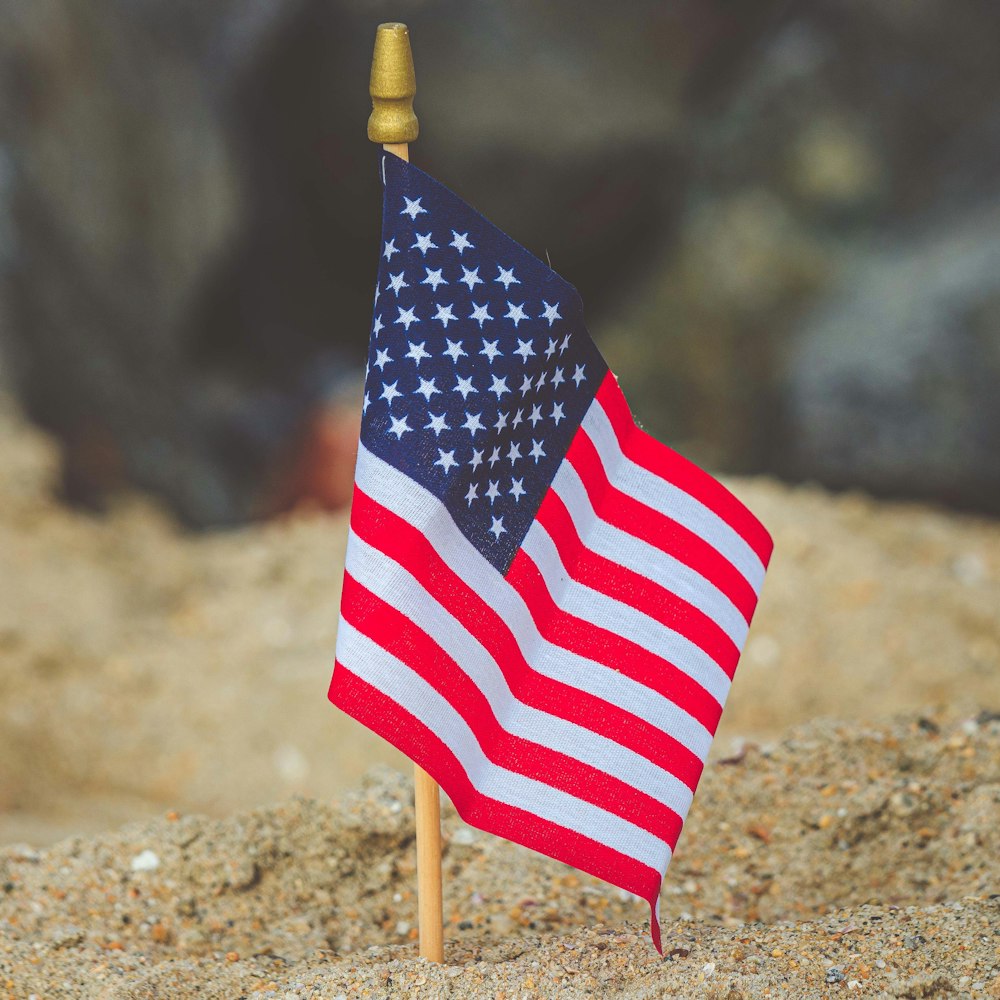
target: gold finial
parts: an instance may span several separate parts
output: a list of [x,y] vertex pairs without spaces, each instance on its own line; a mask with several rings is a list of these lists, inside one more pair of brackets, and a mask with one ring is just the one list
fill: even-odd
[[416,139],[419,131],[418,121],[413,109],[413,100],[416,88],[413,62],[407,25],[399,23],[383,23],[377,27],[370,82],[373,109],[368,122],[368,138],[374,142],[384,144],[408,143]]

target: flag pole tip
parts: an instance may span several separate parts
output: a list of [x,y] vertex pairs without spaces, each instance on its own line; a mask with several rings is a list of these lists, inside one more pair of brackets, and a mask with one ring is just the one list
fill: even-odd
[[370,91],[373,109],[368,122],[368,139],[379,144],[407,143],[416,139],[419,131],[418,120],[413,109],[413,100],[416,89],[414,67],[407,25],[391,21],[377,26],[370,80]]

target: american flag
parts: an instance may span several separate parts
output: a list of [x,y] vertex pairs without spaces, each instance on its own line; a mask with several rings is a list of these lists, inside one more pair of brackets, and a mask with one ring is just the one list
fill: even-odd
[[391,154],[381,154],[384,189],[383,233],[331,701],[407,754],[437,780],[467,822],[595,875],[649,902],[653,942],[659,949],[658,893],[707,756],[754,610],[773,543],[759,521],[719,482],[636,427],[620,388],[585,328],[581,300],[572,286],[427,174]]

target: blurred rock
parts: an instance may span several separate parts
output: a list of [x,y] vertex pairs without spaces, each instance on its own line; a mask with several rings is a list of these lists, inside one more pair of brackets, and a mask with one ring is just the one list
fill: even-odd
[[[89,9],[63,0],[0,1],[0,112],[5,128],[0,190],[3,253],[4,354],[27,409],[66,444],[65,488],[73,498],[96,504],[121,482],[135,482],[166,497],[183,518],[195,524],[232,523],[282,504],[294,484],[274,482],[290,455],[308,448],[319,413],[353,377],[365,348],[377,238],[378,186],[366,133],[368,64],[378,3],[216,1],[211,3],[113,2]],[[595,35],[595,10],[570,29],[559,12],[521,4],[510,16],[438,2],[409,5],[428,108],[424,163],[485,203],[520,235],[573,273],[620,275],[660,228],[664,195],[660,136],[650,138],[650,114],[663,134],[670,105],[669,88],[652,86],[661,74],[656,44],[645,42],[620,86],[598,88],[629,43],[631,27],[662,20],[649,0],[606,39]],[[539,113],[519,145],[510,138],[529,98]],[[448,72],[431,72],[447,52],[454,62]],[[510,185],[511,176],[531,176],[535,183]],[[563,41],[553,61],[548,43]]]
[[[642,0],[614,12],[594,0],[472,5],[446,0],[280,0],[116,0],[91,8],[64,0],[0,1],[0,377],[64,443],[64,489],[96,507],[122,482],[160,493],[189,524],[233,523],[321,494],[334,503],[352,464],[338,443],[351,428],[328,423],[349,398],[364,351],[377,249],[378,183],[365,133],[368,64],[374,23],[389,16],[411,23],[418,74],[419,161],[564,274],[583,291],[591,323],[649,426],[699,457],[735,471],[764,470],[996,508],[1000,502],[972,447],[962,447],[926,482],[905,448],[886,466],[877,455],[826,457],[814,428],[832,383],[802,374],[820,309],[829,332],[862,326],[833,350],[847,367],[864,367],[884,316],[848,303],[846,258],[919,253],[961,226],[970,212],[1000,195],[1000,78],[994,67],[1000,8],[989,4],[819,2],[804,9],[769,0],[746,4]],[[952,391],[976,396],[960,345],[942,334],[926,378],[948,369],[947,384],[908,398],[932,438],[991,441],[988,407],[955,422],[944,401]],[[998,336],[986,288],[965,290],[986,353]]]
[[842,487],[860,481],[875,492],[901,493],[1000,510],[1000,212],[1000,198],[944,228],[890,240],[875,248],[859,247],[849,254],[829,296],[805,324],[789,368],[789,419],[796,432],[788,441],[786,473],[798,477],[814,477]]
[[995,303],[998,269],[995,206],[1000,196],[1000,86],[989,41],[1000,31],[1000,7],[979,3],[957,8],[935,0],[916,4],[821,3],[794,9],[745,59],[736,85],[707,99],[695,94],[682,121],[690,179],[676,232],[659,257],[645,294],[636,294],[612,329],[607,348],[646,423],[697,457],[737,471],[759,471],[1000,511],[997,392],[1000,321]]
[[169,482],[175,503],[195,517],[218,518],[232,501],[203,434],[210,402],[187,383],[176,338],[201,276],[203,263],[231,233],[236,212],[231,165],[214,122],[211,108],[195,77],[183,71],[184,57],[143,24],[126,3],[95,8],[44,0],[36,4],[5,3],[0,9],[5,137],[11,176],[6,192],[14,245],[4,264],[4,296],[9,322],[3,336],[19,389],[32,415],[57,431],[68,445],[67,484],[87,500],[89,477],[99,491],[126,477],[152,487]]

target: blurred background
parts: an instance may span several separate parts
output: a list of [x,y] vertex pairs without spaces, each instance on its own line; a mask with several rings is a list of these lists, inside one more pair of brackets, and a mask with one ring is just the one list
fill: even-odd
[[[352,730],[360,761],[323,766],[330,715],[322,694],[332,657],[343,522],[272,518],[294,508],[341,510],[350,496],[358,378],[366,349],[381,211],[375,154],[365,134],[374,25],[395,18],[411,25],[422,131],[413,158],[580,288],[593,332],[647,428],[716,471],[771,478],[743,490],[775,531],[789,568],[772,588],[773,616],[747,654],[763,697],[738,720],[744,731],[773,732],[805,715],[870,703],[872,688],[833,681],[825,694],[785,676],[795,710],[766,709],[776,671],[854,662],[882,691],[951,699],[948,677],[967,671],[967,693],[997,692],[996,525],[872,507],[855,493],[830,501],[817,491],[782,492],[782,479],[996,516],[1000,502],[1000,6],[990,0],[813,0],[664,0],[471,3],[442,0],[0,0],[0,547],[0,806],[3,836],[47,837],[167,800],[218,809],[291,790],[322,791],[357,774],[374,749]],[[825,531],[851,558],[819,554],[814,540]]]
[[379,230],[379,188],[365,126],[373,25],[393,15],[412,24],[423,131],[414,158],[578,285],[593,329],[646,426],[717,469],[771,474],[997,512],[1000,506],[1000,83],[995,60],[1000,8],[989,0],[813,1],[637,0],[615,11],[587,0],[469,4],[447,0],[112,0],[1,0],[0,5],[0,374],[5,386],[62,443],[65,496],[98,508],[122,484],[150,490],[191,526],[235,524],[289,505],[304,491],[335,507],[350,481],[350,417],[337,408],[363,363]]

